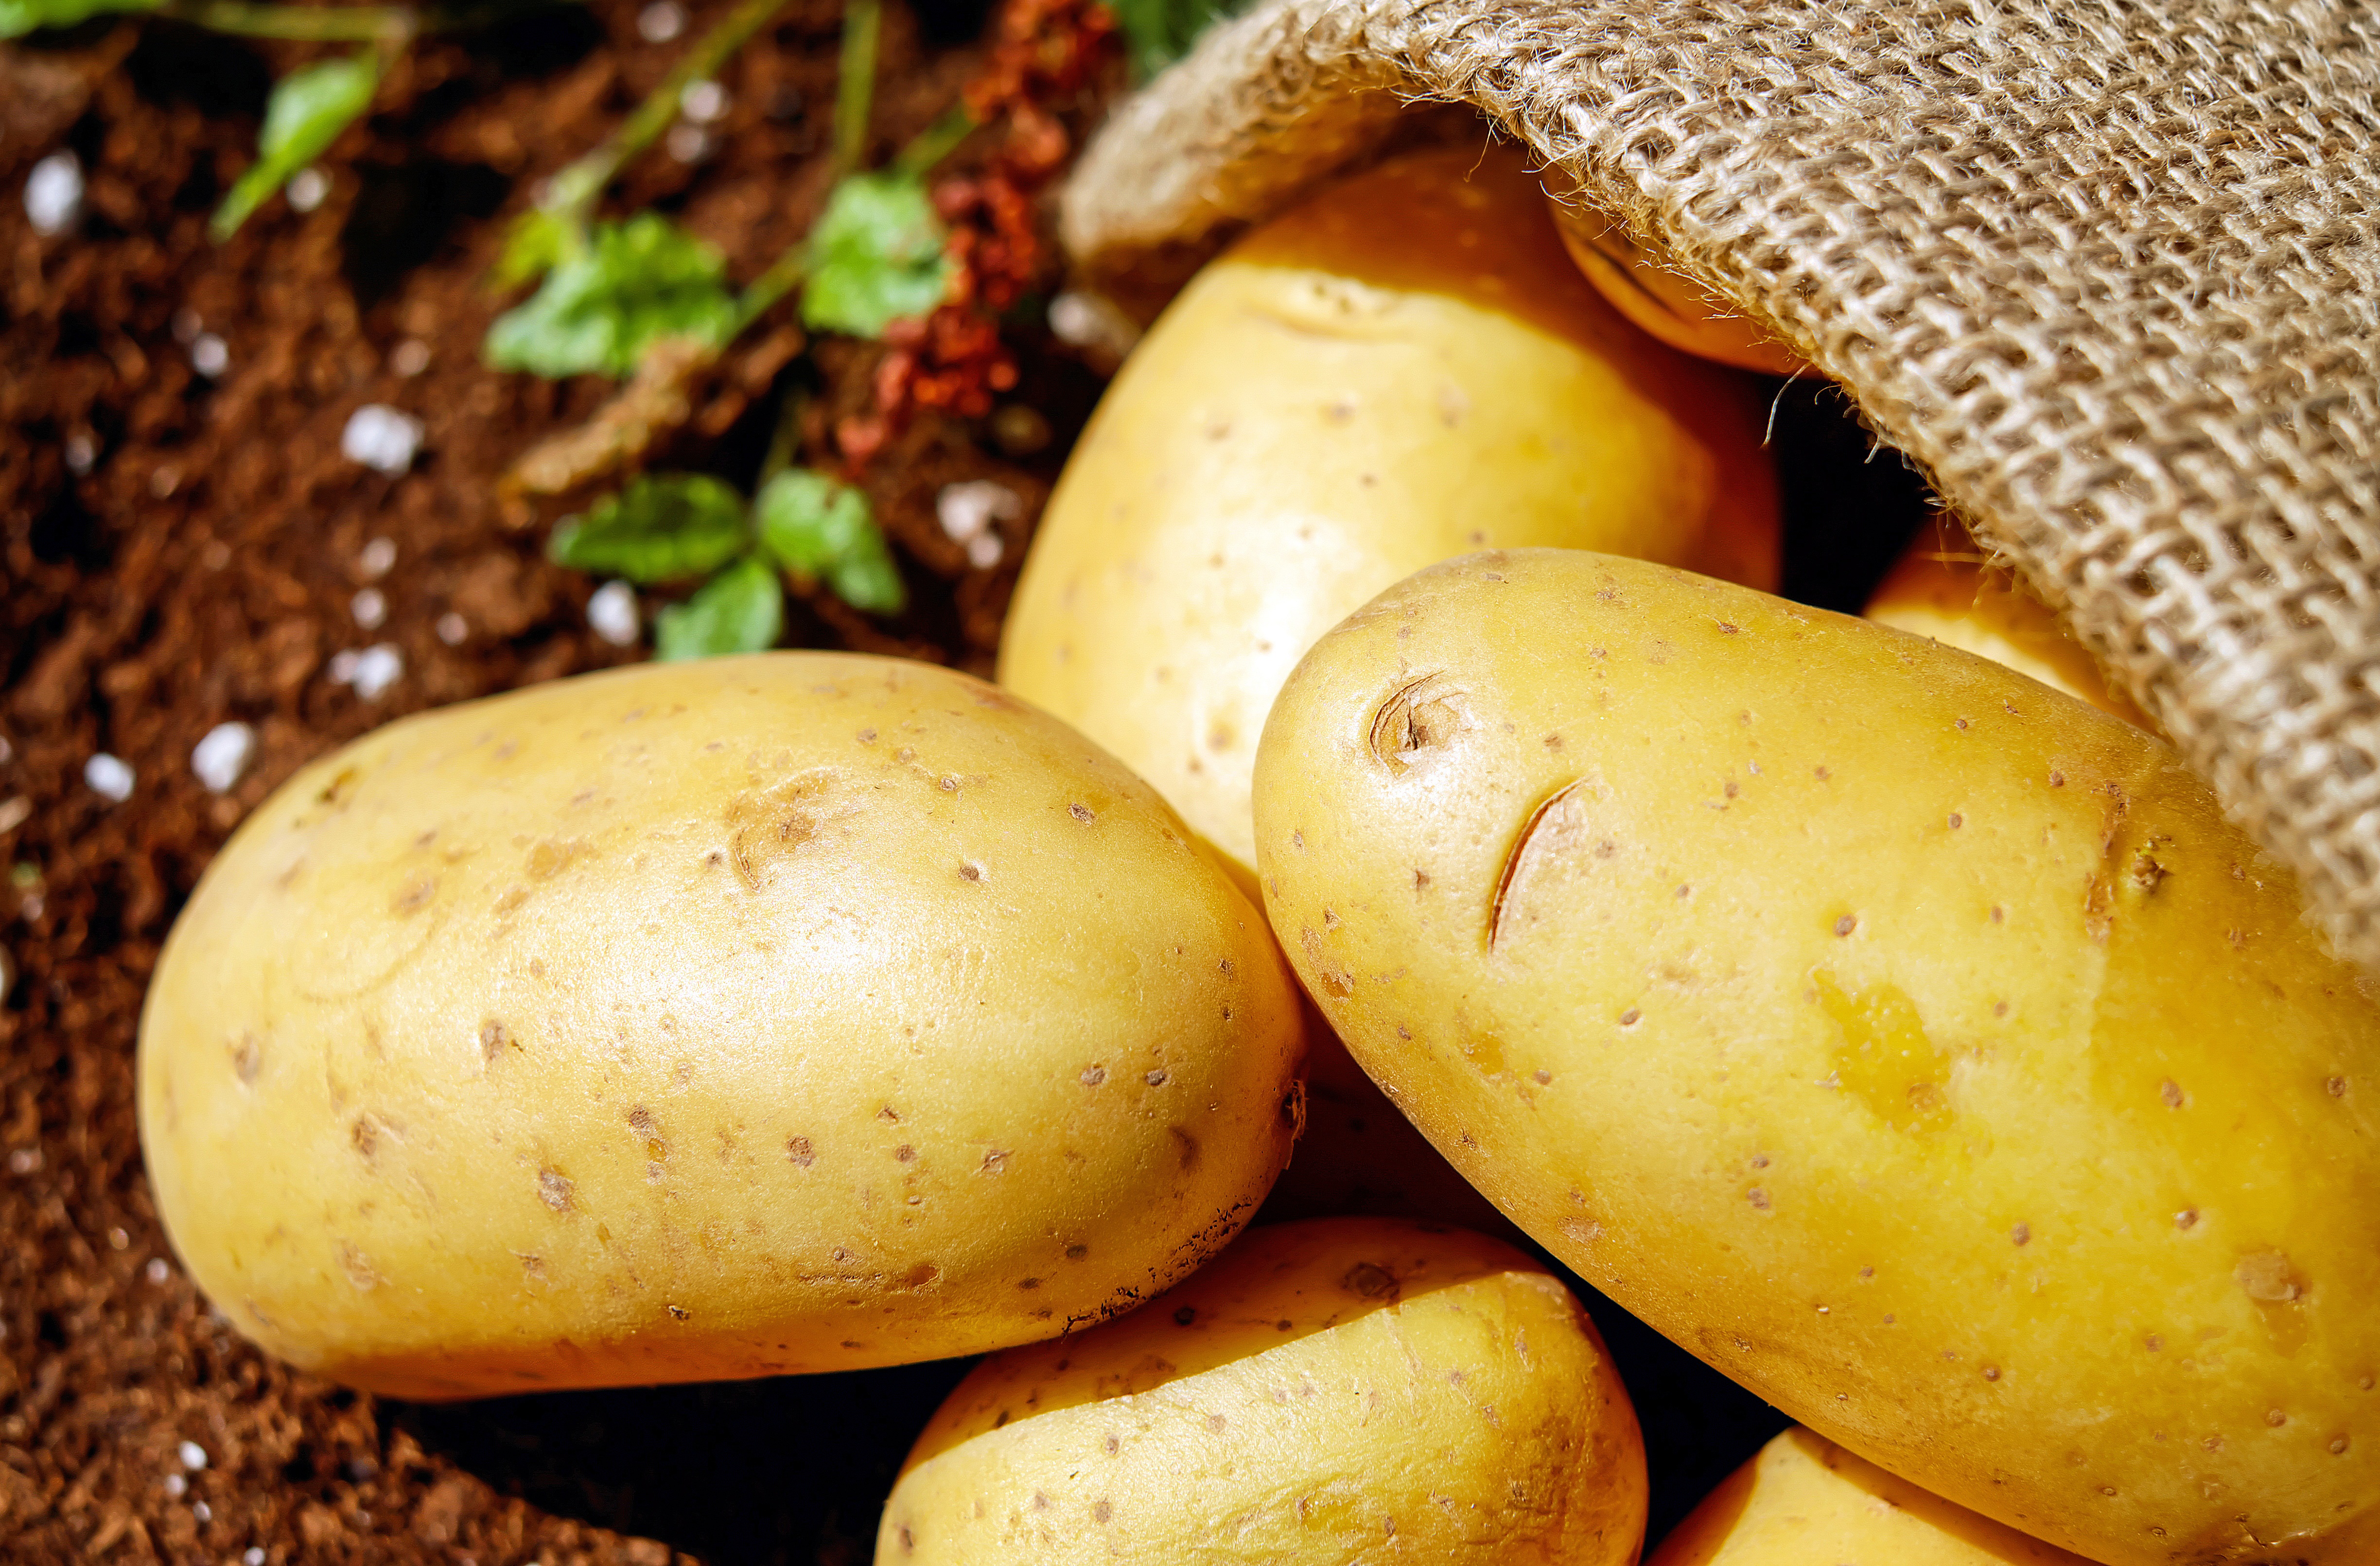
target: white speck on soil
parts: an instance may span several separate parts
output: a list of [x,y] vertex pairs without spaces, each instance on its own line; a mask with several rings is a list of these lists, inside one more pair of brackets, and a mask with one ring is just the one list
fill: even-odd
[[359,627],[367,631],[375,630],[386,622],[387,607],[385,596],[376,588],[365,588],[354,595],[350,605],[353,617]]
[[134,790],[136,779],[133,769],[120,759],[106,753],[100,753],[86,760],[83,772],[85,783],[94,792],[112,802],[121,803],[129,798]]
[[0,833],[11,832],[30,818],[32,806],[29,796],[19,795],[0,802]]
[[458,613],[450,611],[440,617],[435,625],[435,632],[441,641],[450,647],[461,646],[470,634],[468,621]]
[[400,474],[412,466],[426,430],[422,421],[385,404],[369,404],[358,408],[348,419],[341,438],[341,452],[346,457],[382,474]]
[[589,626],[603,641],[621,648],[637,644],[641,627],[638,605],[633,586],[623,580],[613,580],[598,589],[590,597],[586,611]]
[[409,338],[398,344],[390,356],[390,368],[398,376],[407,378],[418,376],[428,369],[431,356],[430,346],[419,338]]
[[320,207],[330,192],[330,180],[319,168],[309,166],[292,176],[285,188],[285,194],[290,207],[300,213],[311,212]]
[[729,106],[729,95],[718,81],[704,79],[689,83],[681,93],[679,103],[680,111],[686,120],[698,125],[708,126],[724,117]]
[[250,765],[257,747],[257,734],[249,724],[235,721],[217,724],[203,736],[191,752],[191,771],[211,792],[224,794],[236,785]]
[[359,573],[366,581],[376,580],[386,574],[394,565],[397,557],[397,546],[393,539],[381,535],[368,541],[358,554],[357,563]]
[[945,535],[956,542],[966,543],[988,530],[996,520],[1017,520],[1025,513],[1022,499],[1005,486],[991,480],[975,480],[944,485],[936,496],[936,516]]
[[212,334],[202,334],[191,343],[189,352],[192,368],[210,380],[220,378],[229,368],[228,344],[220,336]]
[[685,9],[674,0],[658,0],[639,11],[637,21],[638,32],[646,42],[659,43],[671,42],[683,33],[687,18]]
[[673,127],[664,139],[664,146],[671,157],[679,163],[690,165],[701,162],[710,152],[710,139],[706,131],[695,125],[682,123]]
[[378,643],[356,654],[347,681],[360,698],[369,701],[378,699],[400,679],[404,672],[403,651],[394,643]]
[[86,185],[81,164],[72,151],[61,151],[36,162],[23,188],[23,205],[29,220],[38,235],[52,237],[65,233],[77,225],[82,215]]
[[177,1456],[184,1467],[193,1472],[204,1470],[208,1465],[208,1452],[195,1441],[186,1439],[180,1442],[176,1450]]

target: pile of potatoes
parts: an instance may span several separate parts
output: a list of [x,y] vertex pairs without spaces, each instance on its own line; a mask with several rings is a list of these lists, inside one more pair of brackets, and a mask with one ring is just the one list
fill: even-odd
[[300,772],[213,863],[167,944],[141,1025],[139,1101],[149,1171],[171,1239],[222,1312],[271,1353],[359,1387],[418,1398],[821,1371],[988,1354],[919,1438],[881,1519],[878,1561],[1635,1562],[1644,1546],[1648,1476],[1629,1395],[1569,1283],[1525,1242],[1797,1420],[1666,1539],[1657,1566],[2370,1563],[2380,1547],[2380,1013],[2301,913],[2298,892],[2029,598],[1950,530],[1925,538],[1862,620],[1781,601],[1760,384],[1639,331],[1755,363],[1780,354],[1574,217],[1559,225],[1517,158],[1464,148],[1387,163],[1254,232],[1192,283],[1123,370],[1056,492],[1015,599],[996,686],[921,663],[812,652],[625,669],[403,720]]

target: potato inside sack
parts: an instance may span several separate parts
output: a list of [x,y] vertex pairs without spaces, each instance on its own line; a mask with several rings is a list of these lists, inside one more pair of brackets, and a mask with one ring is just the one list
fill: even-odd
[[1810,366],[1800,356],[1723,299],[1666,266],[1604,214],[1574,202],[1548,198],[1550,210],[1564,246],[1574,264],[1610,305],[1648,334],[1673,347],[1716,362],[1767,374],[1792,376],[1809,372]]
[[296,1365],[374,1390],[423,1398],[868,1366],[980,1352],[1078,1329],[1161,1292],[1224,1244],[1258,1205],[1289,1153],[1301,1028],[1294,989],[1260,917],[1150,788],[1072,730],[989,685],[917,662],[795,653],[635,668],[530,688],[392,723],[300,773],[253,815],[210,868],[165,946],[142,1019],[138,1080],[143,1144],[162,1220],[196,1280],[246,1334]]
[[1083,1334],[988,1359],[954,1391],[913,1450],[882,1515],[878,1566],[1036,1561],[1342,1563],[1353,1560],[1617,1566],[1636,1560],[1647,1508],[1644,1451],[1635,1417],[1593,1326],[1568,1290],[1535,1262],[1498,1242],[1460,1231],[1374,1219],[1331,1219],[1253,1229],[1220,1260],[1141,1312]]
[[1775,1438],[1664,1540],[1646,1566],[2090,1566],[2082,1558],[1953,1505],[1857,1457],[1807,1429],[1795,1428]]
[[1993,568],[1986,553],[1960,523],[1939,513],[1922,528],[1864,607],[1864,617],[1993,660],[2153,733],[2156,727],[2130,699],[2109,686],[2095,662],[2053,611],[2006,567]]
[[1958,649],[1669,568],[1582,552],[1476,554],[1418,573],[1330,634],[1281,692],[1260,749],[1255,800],[1268,910],[1295,966],[1352,1051],[1460,1171],[1594,1286],[1804,1424],[1947,1499],[2112,1566],[2210,1561],[2365,1562],[2380,1555],[2380,1009],[2303,917],[2293,880],[2244,837],[2168,746],[2081,702]]
[[1779,567],[1774,480],[1761,442],[1765,407],[1750,381],[1672,352],[1633,328],[1580,279],[1556,238],[1538,184],[1515,149],[1470,145],[1410,154],[1340,183],[1259,228],[1198,274],[1148,334],[1111,387],[1073,455],[1040,524],[1002,637],[1000,680],[1081,729],[1150,781],[1244,873],[1254,862],[1247,792],[1255,745],[1274,695],[1306,646],[1371,596],[1422,565],[1478,547],[1554,543],[1656,558],[1769,586]]

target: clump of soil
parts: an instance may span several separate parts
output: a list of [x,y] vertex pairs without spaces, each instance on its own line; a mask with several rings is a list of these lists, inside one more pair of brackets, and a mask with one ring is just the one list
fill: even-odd
[[[0,946],[9,980],[0,1012],[0,1534],[11,1560],[605,1562],[865,1560],[893,1467],[964,1364],[751,1384],[556,1395],[449,1408],[407,1407],[357,1395],[264,1359],[213,1317],[167,1250],[140,1171],[130,1073],[140,997],[171,920],[225,834],[298,766],[394,716],[636,658],[589,629],[589,579],[544,560],[545,516],[499,498],[497,478],[530,444],[588,418],[612,388],[488,371],[475,347],[503,301],[481,280],[534,182],[596,141],[661,77],[676,52],[639,39],[637,0],[594,0],[410,52],[370,119],[336,150],[327,199],[306,213],[275,198],[228,244],[209,242],[207,214],[250,155],[271,76],[309,56],[303,46],[238,43],[162,20],[95,22],[64,39],[0,48]],[[874,623],[828,601],[795,610],[789,642],[901,652],[984,672],[1037,511],[1100,385],[1026,302],[1005,329],[1022,380],[990,419],[917,418],[864,475],[917,601],[899,620]],[[826,194],[840,6],[799,0],[723,73],[730,108],[692,164],[657,153],[636,164],[617,200],[672,212],[749,277],[805,230]],[[1891,462],[1864,467],[1839,409],[1803,391],[1780,406],[1799,597],[1853,606],[1909,525],[1914,490]],[[1658,1529],[1755,1446],[1776,1417],[1597,1301],[1655,1444]],[[824,455],[832,413],[865,406],[879,347],[829,343],[789,370],[786,335],[763,333],[730,357],[708,401],[661,462],[749,478],[788,377],[814,376]],[[980,6],[887,6],[877,152],[898,146],[953,102],[979,60]],[[942,485],[982,478],[1006,484],[1025,504],[985,567],[935,521]],[[388,403],[424,422],[422,455],[402,476],[382,477],[340,455],[345,421],[365,403]],[[37,236],[17,198],[35,160],[66,146],[88,170],[88,215],[71,235]],[[200,737],[234,719],[257,731],[257,759],[228,794],[210,795],[189,764]],[[393,649],[402,673],[370,698],[339,675],[368,647]],[[85,779],[97,755],[129,765],[130,797],[113,803]],[[688,37],[727,7],[701,0]]]

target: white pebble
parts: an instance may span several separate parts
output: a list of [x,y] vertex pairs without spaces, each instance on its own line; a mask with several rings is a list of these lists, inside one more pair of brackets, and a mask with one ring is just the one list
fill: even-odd
[[358,556],[358,568],[366,581],[375,580],[383,576],[394,566],[397,554],[397,547],[394,540],[381,535],[369,540]]
[[468,638],[469,631],[468,621],[458,613],[450,611],[440,617],[435,625],[435,632],[442,642],[450,647],[461,646]]
[[7,1159],[7,1167],[12,1173],[21,1175],[30,1173],[39,1170],[42,1163],[42,1156],[38,1148],[21,1148],[11,1151]]
[[244,1566],[264,1566],[267,1559],[266,1552],[261,1547],[251,1547],[243,1553],[241,1560]]
[[944,533],[954,541],[965,543],[981,534],[996,520],[1014,520],[1023,516],[1024,503],[1011,489],[991,480],[977,480],[946,485],[937,493],[936,515]]
[[80,162],[71,151],[61,151],[37,162],[30,172],[23,190],[23,204],[29,219],[37,233],[47,237],[64,233],[79,223],[84,208],[85,180]]
[[318,168],[310,166],[300,170],[289,179],[285,191],[286,199],[292,209],[301,213],[310,212],[319,208],[330,193],[329,178]]
[[162,1257],[152,1257],[144,1268],[144,1277],[151,1285],[163,1285],[168,1281],[171,1274],[170,1265]]
[[627,581],[616,580],[604,584],[590,596],[586,609],[589,627],[603,640],[614,646],[625,647],[635,645],[640,634],[640,616],[635,589]]
[[19,795],[0,802],[0,834],[11,832],[29,819],[32,812],[32,805],[29,796]]
[[369,631],[378,629],[386,621],[387,608],[384,595],[375,588],[365,588],[355,594],[351,601],[351,613],[359,628]]
[[100,753],[89,759],[84,767],[84,781],[91,789],[112,802],[120,803],[129,798],[135,788],[135,772],[129,765],[111,754]]
[[986,531],[969,540],[966,546],[966,554],[970,565],[978,570],[988,570],[998,564],[1004,553],[1004,542],[997,533]]
[[210,379],[219,379],[225,371],[229,364],[227,344],[221,336],[212,334],[202,334],[192,342],[189,351],[192,366],[200,374]]
[[409,338],[397,345],[391,354],[390,368],[400,377],[409,378],[419,375],[428,368],[431,356],[429,345],[419,338]]
[[177,1456],[184,1467],[194,1472],[204,1470],[208,1465],[209,1459],[206,1451],[195,1441],[185,1439],[178,1444]]
[[227,722],[212,727],[195,747],[190,758],[193,772],[209,791],[221,795],[234,787],[247,771],[256,754],[257,739],[256,730],[243,722]]
[[212,1515],[212,1509],[204,1499],[193,1501],[192,1511],[195,1520],[201,1524],[211,1522]]
[[681,113],[688,120],[698,125],[710,125],[724,117],[729,105],[729,96],[718,81],[705,79],[689,83],[681,92],[679,103]]
[[182,1474],[169,1474],[164,1482],[164,1492],[170,1499],[178,1499],[186,1493],[188,1487],[187,1478]]
[[664,139],[665,149],[674,159],[682,164],[692,164],[702,161],[710,152],[710,140],[707,132],[694,125],[681,123],[672,127]]
[[355,410],[346,424],[340,443],[344,456],[381,473],[392,475],[404,472],[412,465],[426,430],[422,421],[384,404],[368,404]]
[[354,649],[343,649],[332,656],[327,667],[328,677],[335,684],[347,685],[353,682],[361,654]]
[[1069,290],[1055,296],[1049,308],[1048,320],[1052,334],[1071,346],[1102,351],[1120,357],[1129,352],[1141,334],[1138,326],[1111,301],[1099,296]]
[[657,0],[641,10],[637,20],[638,32],[646,42],[659,43],[673,41],[684,31],[687,18],[685,9],[674,0]]
[[401,649],[393,643],[380,643],[365,649],[357,657],[350,682],[357,695],[366,701],[377,699],[397,682],[403,674],[404,662]]
[[96,464],[97,453],[95,442],[90,434],[79,431],[68,436],[63,445],[64,459],[68,469],[79,477],[88,475]]

